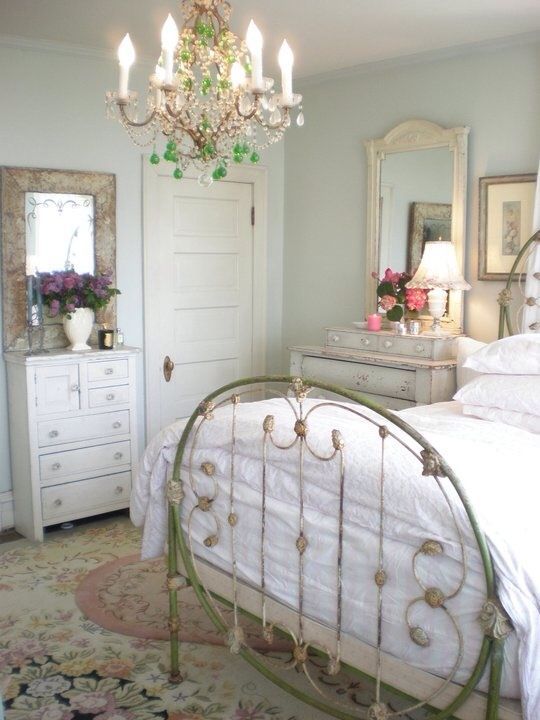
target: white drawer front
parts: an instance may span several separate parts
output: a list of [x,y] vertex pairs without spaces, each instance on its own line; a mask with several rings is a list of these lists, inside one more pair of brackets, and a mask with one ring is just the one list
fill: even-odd
[[37,415],[68,412],[80,409],[79,365],[71,363],[64,365],[55,365],[43,367],[37,367],[35,372]]
[[42,517],[44,522],[52,523],[57,519],[81,517],[91,515],[97,512],[117,509],[128,506],[131,487],[131,473],[125,472],[97,478],[48,487],[41,490],[42,506]]
[[432,359],[434,345],[432,340],[424,339],[420,336],[413,337],[391,336],[378,336],[378,351],[389,354],[402,355],[416,357],[422,357]]
[[88,402],[90,408],[112,406],[121,404],[125,404],[129,402],[129,385],[123,385],[121,386],[114,386],[102,388],[96,388],[88,390]]
[[415,397],[416,377],[415,372],[403,369],[384,367],[355,362],[305,356],[302,363],[302,375],[307,378],[311,378],[333,383],[354,390],[388,397],[414,401]]
[[107,380],[125,378],[129,377],[129,367],[127,359],[116,360],[112,359],[109,362],[105,361],[89,362],[87,367],[88,373],[87,377],[89,382],[94,382],[103,380]]
[[40,469],[41,481],[45,482],[72,475],[76,476],[90,471],[97,472],[122,466],[129,465],[131,460],[130,453],[130,441],[123,441],[115,443],[53,453],[40,456]]
[[369,351],[377,351],[378,336],[373,333],[350,332],[335,330],[327,330],[327,346],[332,347],[338,347]]
[[40,447],[90,440],[96,438],[127,434],[130,430],[129,410],[124,410],[115,412],[38,422],[38,441]]

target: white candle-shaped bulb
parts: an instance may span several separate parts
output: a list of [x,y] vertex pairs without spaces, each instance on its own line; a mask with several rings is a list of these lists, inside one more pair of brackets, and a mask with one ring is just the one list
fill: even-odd
[[294,62],[294,55],[289,45],[285,39],[281,46],[278,56],[278,61],[281,69],[282,77],[282,105],[287,107],[292,106],[293,102],[292,81],[292,69]]
[[161,88],[163,84],[165,76],[165,71],[163,67],[159,65],[155,65],[155,73],[153,77],[155,93],[155,107],[158,108],[161,106],[162,97],[162,93]]
[[120,70],[119,83],[119,89],[118,94],[120,98],[128,98],[129,69],[135,60],[135,50],[130,38],[129,34],[126,34],[119,46],[118,51],[119,66]]
[[263,81],[262,58],[263,38],[260,31],[252,19],[249,24],[246,36],[246,43],[250,52],[252,72],[251,81],[251,90],[264,91]]
[[170,14],[169,14],[162,28],[161,35],[164,69],[164,82],[169,85],[172,84],[173,74],[174,53],[178,43],[179,35],[178,27]]
[[235,62],[232,66],[231,71],[231,82],[234,89],[237,89],[245,84],[246,78],[246,73],[244,68],[239,62]]

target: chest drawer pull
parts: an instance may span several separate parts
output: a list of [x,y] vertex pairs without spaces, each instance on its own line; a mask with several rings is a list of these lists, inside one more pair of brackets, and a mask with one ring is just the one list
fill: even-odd
[[52,470],[56,471],[60,469],[61,468],[61,464],[57,462],[55,462],[52,466]]
[[388,340],[384,341],[384,347],[387,348],[387,349],[392,347],[393,343],[391,340]]
[[115,396],[114,393],[109,393],[106,395],[106,399],[109,401],[110,401],[114,400]]
[[362,337],[361,339],[360,337],[360,342],[364,345],[366,346],[370,344],[370,340],[368,338]]
[[424,350],[424,345],[420,344],[417,344],[415,347],[415,351],[419,353],[423,352]]
[[117,429],[121,427],[122,425],[123,424],[119,421],[115,421],[113,424],[113,428]]
[[116,452],[114,455],[114,459],[118,460],[122,458],[123,457],[123,453],[121,452]]
[[104,374],[109,376],[113,374],[114,374],[114,368],[109,367],[104,370]]
[[59,498],[55,500],[53,504],[55,505],[53,506],[60,507],[62,504],[62,500]]
[[120,495],[123,493],[124,489],[122,486],[118,485],[115,489],[115,493],[116,495]]
[[50,438],[54,438],[58,437],[59,433],[59,431],[57,430],[51,430],[48,434]]
[[331,341],[334,342],[338,342],[340,340],[340,336],[338,335],[332,335],[331,337]]

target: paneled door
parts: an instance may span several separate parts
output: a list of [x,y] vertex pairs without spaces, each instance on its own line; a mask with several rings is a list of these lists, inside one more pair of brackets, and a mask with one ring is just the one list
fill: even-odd
[[253,184],[244,182],[216,182],[209,188],[202,188],[194,178],[178,180],[159,174],[154,179],[153,206],[149,207],[145,197],[145,214],[153,218],[145,217],[145,331],[147,346],[147,424],[149,436],[177,419],[188,416],[208,392],[235,379],[262,371],[254,357],[254,292],[264,292],[264,283],[258,288],[254,274],[254,235],[252,223]]

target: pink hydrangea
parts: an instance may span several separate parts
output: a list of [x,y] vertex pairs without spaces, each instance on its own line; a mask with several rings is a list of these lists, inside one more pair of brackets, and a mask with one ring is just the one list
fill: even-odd
[[413,311],[419,311],[423,309],[426,304],[427,298],[427,292],[425,289],[417,288],[406,288],[405,293],[405,301],[407,309]]
[[389,295],[383,295],[380,300],[380,305],[383,310],[386,311],[390,310],[396,305],[397,301],[396,297]]
[[387,268],[385,272],[384,276],[382,280],[385,282],[389,282],[395,285],[400,281],[402,274],[397,272],[392,271],[390,268]]

